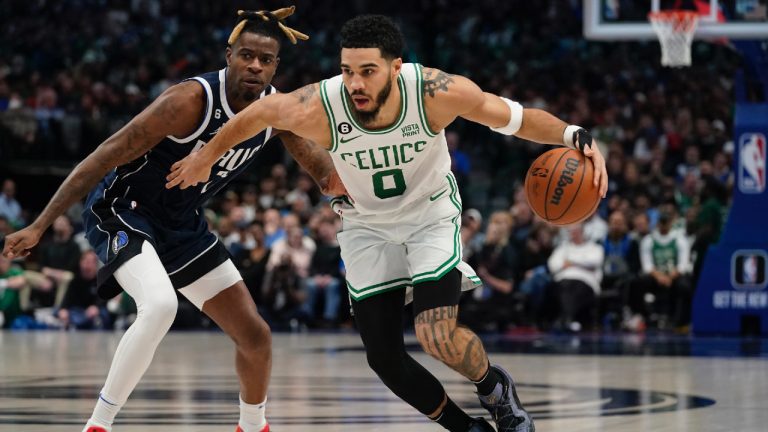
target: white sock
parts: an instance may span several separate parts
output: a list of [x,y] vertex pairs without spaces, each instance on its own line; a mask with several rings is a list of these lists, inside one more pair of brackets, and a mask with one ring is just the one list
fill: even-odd
[[244,432],[259,432],[266,426],[267,422],[265,418],[266,398],[261,404],[248,404],[243,401],[242,397],[240,397],[240,414],[239,425]]
[[91,417],[86,425],[86,429],[90,426],[100,426],[110,430],[114,420],[122,405],[114,402],[102,393],[100,393],[98,400]]

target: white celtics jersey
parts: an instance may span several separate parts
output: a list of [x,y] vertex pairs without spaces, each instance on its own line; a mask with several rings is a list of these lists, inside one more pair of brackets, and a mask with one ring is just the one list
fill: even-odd
[[436,134],[428,126],[423,102],[422,79],[422,67],[418,64],[405,63],[402,68],[396,84],[392,86],[392,91],[399,91],[401,96],[400,114],[393,124],[380,130],[369,130],[357,123],[351,112],[354,107],[345,90],[341,75],[321,82],[321,95],[332,133],[332,159],[340,177],[353,200],[356,211],[363,215],[381,214],[399,211],[418,200],[445,187],[446,177],[450,171],[451,162],[443,130]]

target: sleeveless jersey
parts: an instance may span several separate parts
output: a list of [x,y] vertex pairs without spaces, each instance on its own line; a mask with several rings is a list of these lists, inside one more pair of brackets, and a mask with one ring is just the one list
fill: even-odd
[[651,234],[652,242],[651,251],[655,268],[660,271],[669,273],[673,271],[677,268],[678,251],[677,236],[666,236],[656,235],[659,234],[655,232]]
[[[166,178],[171,169],[172,164],[206,144],[234,114],[227,101],[225,89],[226,68],[188,79],[198,82],[204,88],[206,108],[198,127],[191,135],[181,138],[168,136],[142,156],[127,164],[118,167],[103,180],[105,187],[100,197],[89,197],[90,209],[102,220],[117,214],[115,207],[116,202],[129,203],[131,209],[149,217],[157,224],[168,227],[186,227],[197,222],[199,215],[197,211],[203,204],[250,164],[271,135],[270,128],[230,149],[213,165],[209,182],[182,190],[177,187],[169,190],[165,188]],[[259,97],[260,98],[275,92],[273,86],[268,86]]]
[[398,212],[423,197],[446,187],[446,177],[450,172],[451,162],[443,130],[437,133],[429,129],[423,102],[422,77],[421,65],[405,63],[391,91],[400,91],[401,103],[399,116],[391,126],[377,130],[369,130],[358,123],[352,113],[354,107],[343,84],[341,75],[321,82],[321,98],[330,124],[332,144],[331,156],[338,173],[354,203],[355,210],[364,215]]

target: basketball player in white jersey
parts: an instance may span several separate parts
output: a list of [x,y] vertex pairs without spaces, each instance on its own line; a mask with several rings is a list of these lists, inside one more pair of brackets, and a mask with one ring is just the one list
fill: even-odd
[[166,187],[189,187],[208,180],[211,165],[228,149],[269,127],[288,130],[324,146],[331,152],[334,164],[348,193],[332,202],[344,225],[338,237],[347,271],[347,282],[356,321],[365,347],[369,365],[395,394],[450,431],[494,431],[483,418],[471,418],[449,399],[439,381],[405,352],[401,309],[406,301],[413,299],[416,335],[424,350],[475,383],[482,405],[490,411],[498,431],[534,432],[534,423],[517,398],[512,377],[500,367],[491,365],[479,337],[457,323],[460,289],[481,283],[472,269],[462,262],[459,229],[461,202],[452,172],[443,130],[459,116],[485,125],[502,134],[512,134],[533,141],[577,148],[593,160],[596,168],[595,182],[603,195],[608,187],[604,159],[588,132],[578,126],[568,125],[549,114],[482,91],[469,79],[401,61],[402,34],[390,19],[382,16],[361,16],[348,21],[341,30],[341,75],[287,94],[270,96],[252,104],[228,123],[209,144],[174,165]]
[[89,191],[84,218],[88,240],[105,263],[98,275],[99,294],[111,297],[124,290],[135,299],[138,311],[137,319],[123,336],[117,348],[107,379],[83,432],[110,432],[116,416],[148,367],[158,345],[173,322],[177,308],[176,288],[221,327],[236,343],[236,367],[240,381],[240,416],[237,432],[269,432],[269,426],[265,418],[266,397],[271,365],[270,328],[259,315],[255,304],[223,245],[208,229],[202,210],[204,203],[251,163],[273,135],[278,135],[288,150],[319,183],[334,171],[326,151],[289,133],[268,130],[247,140],[219,161],[214,179],[197,188],[169,190],[164,187],[165,177],[172,164],[216,134],[224,123],[255,100],[276,91],[270,84],[278,66],[281,41],[286,37],[293,42],[306,36],[286,26],[282,20],[293,13],[293,7],[270,12],[241,11],[238,23],[229,39],[226,51],[227,67],[189,79],[171,87],[123,128],[102,144],[73,170],[35,222],[25,229],[8,236],[3,253],[10,257],[27,255],[53,220]]

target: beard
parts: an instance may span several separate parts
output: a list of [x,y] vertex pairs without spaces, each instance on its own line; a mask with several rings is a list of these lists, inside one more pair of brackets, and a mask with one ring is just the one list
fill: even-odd
[[[351,103],[351,108],[356,118],[361,124],[366,125],[370,124],[374,122],[383,104],[390,94],[392,87],[392,80],[390,77],[386,84],[375,98],[375,107],[369,111],[359,111],[353,103]],[[365,95],[361,92],[353,92],[352,95]]]
[[247,90],[243,92],[242,96],[243,100],[250,103],[251,102],[255,100],[257,96],[253,91]]

